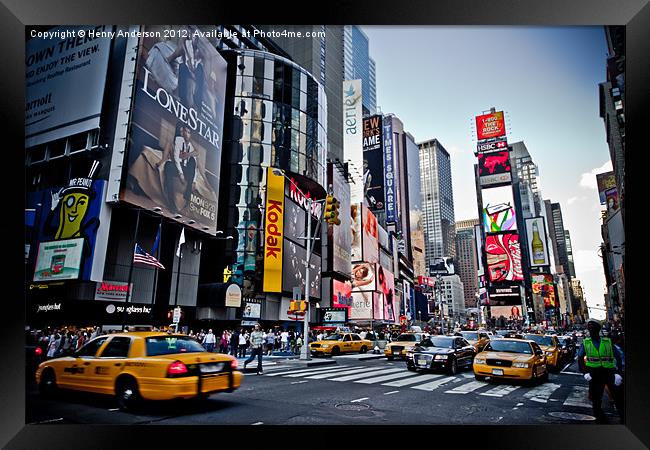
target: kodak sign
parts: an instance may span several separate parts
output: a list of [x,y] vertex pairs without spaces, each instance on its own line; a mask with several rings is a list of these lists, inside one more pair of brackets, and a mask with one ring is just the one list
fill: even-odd
[[282,263],[283,231],[284,199],[284,177],[281,175],[274,175],[270,166],[267,171],[266,207],[265,214],[264,272],[263,285],[263,292],[282,292]]

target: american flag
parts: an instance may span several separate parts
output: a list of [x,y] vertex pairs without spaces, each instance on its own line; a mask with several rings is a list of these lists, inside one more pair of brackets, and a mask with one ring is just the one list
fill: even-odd
[[156,258],[147,253],[141,248],[139,244],[136,243],[135,247],[134,256],[134,260],[133,258],[134,263],[141,263],[157,267],[162,269],[166,269]]

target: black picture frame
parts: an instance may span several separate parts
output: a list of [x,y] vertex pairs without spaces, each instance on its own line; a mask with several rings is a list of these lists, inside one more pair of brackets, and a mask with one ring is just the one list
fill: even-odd
[[[252,4],[203,0],[172,1],[88,0],[3,0],[0,9],[0,42],[3,58],[2,107],[0,113],[5,131],[4,156],[11,159],[5,168],[24,167],[24,63],[25,25],[42,24],[142,23],[300,23],[402,25],[512,25],[525,26],[626,25],[627,119],[627,139],[636,142],[649,121],[647,102],[649,97],[650,11],[647,0],[589,0],[505,1],[455,0],[394,2],[385,0],[321,3],[296,2]],[[455,437],[462,443],[482,448],[527,449],[569,448],[574,449],[634,449],[650,447],[650,398],[648,394],[649,366],[647,347],[647,309],[639,269],[627,264],[626,341],[626,425],[480,426],[462,426],[412,427],[382,426],[378,429],[357,429],[352,432],[341,427],[328,426],[326,432],[315,427],[268,426],[261,433],[248,433],[241,427],[215,427],[169,426],[152,431],[144,427],[60,425],[25,425],[24,344],[24,260],[21,239],[14,238],[24,232],[22,221],[24,198],[14,193],[10,168],[5,174],[7,209],[2,223],[6,276],[10,289],[2,300],[2,390],[2,407],[0,411],[0,446],[11,449],[27,448],[70,449],[130,448],[144,445],[148,448],[183,448],[231,442],[249,446],[262,442],[273,447],[272,438],[280,445],[323,445],[313,438],[324,435],[331,437],[336,445],[365,444],[372,440],[378,442],[388,434],[396,435],[406,446],[412,437],[421,434],[433,442],[440,435]],[[645,219],[635,217],[637,200],[644,192],[637,186],[644,177],[631,176],[629,170],[626,176],[628,209],[632,204],[632,220],[628,217],[626,233],[634,238]],[[636,161],[644,151],[633,152],[627,167],[633,172],[647,166]],[[627,257],[634,261],[646,246],[627,245]]]

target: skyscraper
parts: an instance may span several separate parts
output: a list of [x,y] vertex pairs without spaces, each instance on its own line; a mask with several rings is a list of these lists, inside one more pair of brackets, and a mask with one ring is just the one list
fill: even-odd
[[432,265],[435,258],[450,257],[455,256],[455,222],[450,155],[436,138],[418,143],[420,158],[422,200],[425,222],[425,253],[428,265]]
[[[324,86],[327,97],[328,108],[327,113],[328,159],[344,161],[343,154],[343,136],[342,87],[344,70],[343,65],[343,26],[299,25],[266,25],[258,27],[263,30],[282,32],[287,31],[282,35],[273,37],[273,41],[286,52],[290,55],[291,59],[309,72]],[[312,38],[297,38],[290,33],[315,33]]]
[[344,79],[349,80],[358,79],[362,79],[362,100],[364,116],[376,114],[375,62],[369,55],[369,40],[365,33],[356,25],[343,26],[343,57]]
[[513,176],[513,181],[519,183],[523,213],[528,217],[532,217],[540,215],[542,206],[541,191],[539,181],[539,171],[523,141],[511,143],[510,159]]
[[478,218],[456,222],[456,256],[455,267],[464,287],[464,293],[465,307],[470,308],[476,307],[477,299],[475,294],[478,293],[477,262],[475,234],[474,236],[475,228],[474,227],[479,225]]

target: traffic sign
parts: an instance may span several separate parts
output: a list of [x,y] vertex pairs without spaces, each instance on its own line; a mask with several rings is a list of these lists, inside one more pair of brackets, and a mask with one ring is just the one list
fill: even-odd
[[181,314],[181,309],[180,307],[176,307],[173,311],[173,323],[179,324],[178,323],[180,322]]

